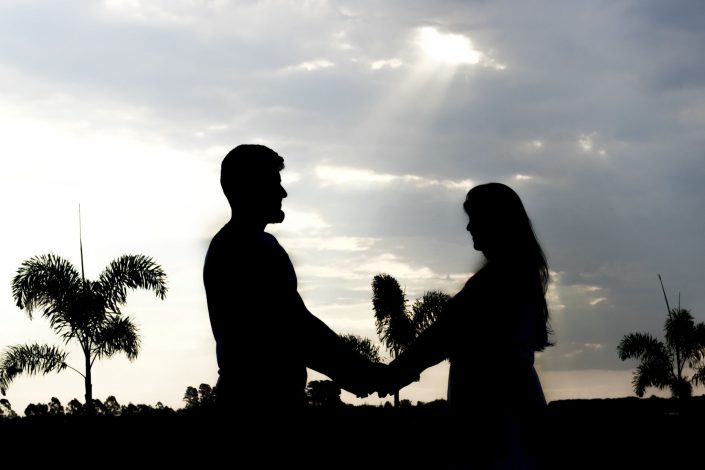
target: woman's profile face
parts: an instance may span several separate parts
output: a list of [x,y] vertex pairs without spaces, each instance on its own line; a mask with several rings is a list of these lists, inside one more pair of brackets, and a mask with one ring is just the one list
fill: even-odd
[[499,252],[504,242],[504,236],[501,232],[497,215],[493,211],[497,209],[491,205],[485,204],[480,204],[476,201],[465,206],[469,220],[466,228],[472,237],[474,249],[483,253],[488,260],[495,254]]
[[479,212],[473,209],[472,205],[468,209],[467,213],[469,221],[466,228],[472,237],[474,250],[484,252],[487,247],[487,242],[488,242],[486,222]]
[[474,248],[482,252],[487,259],[498,259],[518,255],[517,250],[521,250],[524,245],[522,238],[528,224],[528,220],[518,196],[509,188],[497,183],[491,183],[475,187],[467,195],[464,208],[469,218],[467,229],[472,238]]

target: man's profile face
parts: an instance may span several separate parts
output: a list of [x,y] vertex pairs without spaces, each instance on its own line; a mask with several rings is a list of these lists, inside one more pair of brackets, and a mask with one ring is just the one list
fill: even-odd
[[281,177],[279,171],[274,171],[264,174],[258,182],[257,186],[253,193],[252,205],[256,212],[261,215],[265,223],[280,223],[285,219],[285,214],[282,209],[282,200],[287,197],[287,193],[281,183]]

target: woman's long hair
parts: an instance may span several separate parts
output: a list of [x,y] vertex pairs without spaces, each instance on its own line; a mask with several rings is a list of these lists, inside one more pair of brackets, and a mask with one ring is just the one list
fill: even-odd
[[549,313],[545,297],[549,281],[549,271],[546,257],[535,235],[531,222],[519,197],[512,189],[502,183],[488,183],[472,188],[468,193],[463,207],[469,216],[471,225],[481,224],[484,238],[494,251],[494,258],[488,256],[488,265],[492,265],[494,261],[508,261],[515,268],[529,276],[530,290],[541,307],[534,321],[534,350],[541,351],[553,344],[548,339],[552,332],[549,323]]

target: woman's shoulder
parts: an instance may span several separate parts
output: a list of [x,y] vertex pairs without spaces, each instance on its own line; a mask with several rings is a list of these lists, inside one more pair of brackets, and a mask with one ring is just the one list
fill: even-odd
[[475,273],[472,274],[460,291],[452,297],[452,303],[464,303],[475,302],[486,294],[493,284],[492,274],[488,271],[487,266],[484,266]]
[[457,295],[461,298],[468,297],[487,297],[496,299],[506,297],[505,293],[512,292],[516,293],[531,289],[534,283],[531,274],[512,266],[494,265],[488,263],[470,277],[462,289]]
[[500,278],[498,270],[492,265],[486,264],[479,269],[476,273],[472,274],[461,291],[465,291],[479,289],[485,289],[490,285],[495,284]]

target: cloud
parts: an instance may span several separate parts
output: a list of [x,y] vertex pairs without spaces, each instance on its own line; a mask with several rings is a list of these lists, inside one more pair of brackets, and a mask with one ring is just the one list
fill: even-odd
[[310,233],[319,233],[323,230],[329,228],[330,224],[325,221],[319,214],[313,211],[302,211],[286,208],[285,209],[286,231],[299,234]]
[[582,135],[578,140],[578,144],[580,148],[586,152],[591,152],[593,148],[592,135]]
[[341,251],[354,252],[367,251],[380,239],[365,237],[331,236],[319,236],[315,237],[290,237],[287,243],[287,248],[291,249],[295,252],[299,250],[334,251]]
[[313,71],[330,68],[336,64],[328,60],[324,59],[316,59],[318,60],[306,61],[301,63],[297,65],[287,67],[287,70],[303,70],[308,72]]
[[436,61],[453,65],[481,65],[485,67],[492,67],[498,70],[504,70],[506,66],[498,63],[483,52],[475,48],[471,39],[461,34],[449,33],[441,33],[436,27],[426,26],[418,29],[418,45],[427,56]]
[[401,60],[395,58],[391,59],[384,59],[373,61],[370,65],[371,70],[379,70],[386,67],[387,68],[395,69],[400,67],[404,64]]
[[378,173],[368,169],[334,166],[330,165],[320,165],[315,168],[315,172],[320,181],[325,185],[338,185],[348,187],[362,187],[378,185],[388,185],[394,183],[403,183],[420,188],[435,187],[440,187],[451,190],[460,190],[467,191],[472,185],[471,180],[441,180],[413,175],[398,175]]

